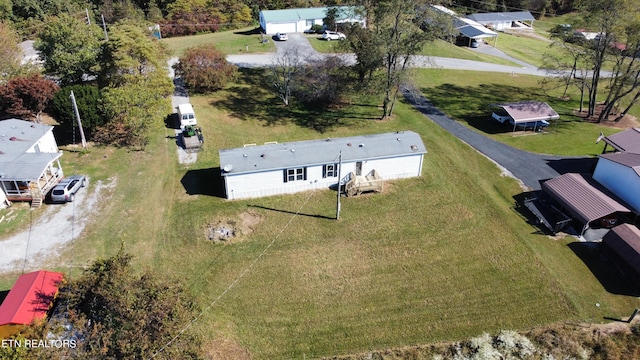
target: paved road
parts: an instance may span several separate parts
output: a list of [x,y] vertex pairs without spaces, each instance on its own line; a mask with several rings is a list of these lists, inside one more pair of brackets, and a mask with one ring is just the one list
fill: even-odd
[[[533,190],[541,190],[540,182],[567,172],[589,172],[594,164],[594,159],[583,157],[563,157],[530,153],[509,146],[491,139],[466,127],[442,113],[421,94],[405,92],[405,97],[420,111],[430,119],[507,170],[529,188]],[[539,70],[534,66],[513,58],[488,45],[482,44],[476,51],[502,57],[521,66],[509,66],[466,60],[435,57],[416,56],[412,61],[412,66],[423,68],[439,68],[481,71],[547,76],[546,72]],[[227,57],[228,61],[240,67],[262,67],[272,65],[274,54],[250,54],[248,55],[232,55]],[[280,53],[293,46],[300,46],[310,58],[316,58],[327,55],[319,54],[312,49],[304,36],[299,34],[289,34],[290,42],[276,42],[277,52]],[[340,55],[349,63],[354,63],[355,59],[351,54]]]

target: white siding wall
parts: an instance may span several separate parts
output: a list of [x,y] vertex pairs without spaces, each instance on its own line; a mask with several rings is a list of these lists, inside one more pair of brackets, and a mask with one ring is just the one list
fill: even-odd
[[266,33],[268,34],[285,33],[295,33],[297,29],[297,25],[296,21],[291,23],[268,23],[267,26]]
[[634,208],[636,212],[640,212],[640,176],[632,169],[604,158],[600,158],[594,171],[593,178],[626,202],[629,205]]
[[33,153],[38,152],[45,153],[57,153],[59,150],[54,136],[52,131],[48,131],[48,132],[44,134],[42,138],[41,138],[31,147],[25,152],[29,153]]
[[[227,198],[232,199],[252,198],[291,193],[316,189],[326,189],[338,181],[338,177],[322,178],[324,166],[307,167],[307,181],[284,182],[282,169],[273,171],[225,176],[225,182]],[[419,154],[405,157],[362,161],[362,176],[375,169],[384,180],[420,176],[423,155]],[[350,172],[355,172],[356,166],[355,162],[342,163],[341,174],[343,178]]]
[[493,23],[494,29],[500,31],[502,30],[511,28],[512,21],[507,21],[505,22],[497,22]]

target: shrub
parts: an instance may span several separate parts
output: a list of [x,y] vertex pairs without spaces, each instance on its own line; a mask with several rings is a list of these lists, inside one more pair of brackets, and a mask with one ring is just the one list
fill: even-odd
[[176,76],[180,76],[183,80],[185,85],[193,91],[203,93],[215,91],[223,88],[230,81],[234,80],[237,75],[237,68],[226,61],[225,55],[210,44],[206,44],[188,49],[175,66]]
[[39,74],[11,78],[6,84],[0,86],[0,100],[4,109],[8,114],[29,119],[39,119],[40,114],[44,110],[59,88],[53,81],[44,78]]
[[72,107],[70,96],[71,91],[73,91],[80,116],[84,132],[87,139],[91,139],[94,133],[96,128],[104,124],[105,118],[99,107],[101,97],[100,92],[97,86],[89,85],[70,85],[62,88],[54,97],[51,104],[51,115],[58,121],[59,125],[58,129],[62,131],[66,134],[70,134],[77,132],[76,117]]

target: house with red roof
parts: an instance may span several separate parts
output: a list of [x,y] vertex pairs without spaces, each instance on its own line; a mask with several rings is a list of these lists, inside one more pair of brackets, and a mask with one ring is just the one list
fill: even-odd
[[29,325],[38,320],[44,319],[52,303],[58,292],[59,285],[63,278],[63,273],[41,270],[20,276],[0,306],[0,338],[6,338],[21,331],[24,327]]

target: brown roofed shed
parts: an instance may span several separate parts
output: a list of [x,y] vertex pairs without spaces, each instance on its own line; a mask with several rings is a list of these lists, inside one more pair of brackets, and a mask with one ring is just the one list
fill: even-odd
[[572,173],[568,173],[547,181],[542,184],[542,191],[549,195],[564,206],[574,217],[586,225],[595,220],[617,213],[630,213],[631,211],[610,196],[605,193],[590,176],[586,175]]
[[633,225],[629,224],[622,224],[615,227],[604,236],[601,246],[602,252],[631,280],[635,283],[640,286],[640,229]]

